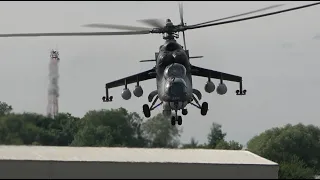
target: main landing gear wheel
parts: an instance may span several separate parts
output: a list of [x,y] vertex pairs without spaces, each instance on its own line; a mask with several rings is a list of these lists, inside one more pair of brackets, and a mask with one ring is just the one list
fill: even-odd
[[208,108],[208,103],[207,102],[203,102],[201,108],[201,115],[205,116],[207,114]]
[[148,105],[146,104],[144,104],[143,107],[143,112],[146,118],[149,118],[151,115],[150,109]]
[[172,116],[171,119],[171,124],[173,127],[176,123],[176,121],[175,116]]
[[178,116],[177,122],[178,120],[178,125],[182,125],[182,117],[180,116]]
[[182,115],[187,115],[188,114],[188,110],[186,109],[182,109]]

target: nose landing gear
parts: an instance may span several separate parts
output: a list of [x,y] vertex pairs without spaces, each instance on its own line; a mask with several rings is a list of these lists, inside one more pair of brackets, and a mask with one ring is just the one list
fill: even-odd
[[177,123],[175,122],[178,122],[178,125],[182,125],[182,117],[177,115],[177,110],[175,110],[175,116],[172,116],[171,119],[171,123],[173,126]]

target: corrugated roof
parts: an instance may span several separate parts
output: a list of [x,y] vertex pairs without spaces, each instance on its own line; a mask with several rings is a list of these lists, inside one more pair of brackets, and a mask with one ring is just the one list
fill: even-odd
[[278,165],[275,163],[245,150],[221,150],[199,149],[172,149],[150,148],[151,149],[143,148],[122,148],[100,147],[63,147],[41,146],[6,146],[2,145],[0,148],[0,160],[22,160],[57,161],[82,161],[115,162],[143,162],[174,163],[198,163],[221,164],[249,164],[272,165]]

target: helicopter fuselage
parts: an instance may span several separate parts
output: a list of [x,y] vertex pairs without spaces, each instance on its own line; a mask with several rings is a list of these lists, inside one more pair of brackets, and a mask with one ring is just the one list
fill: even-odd
[[166,40],[165,44],[161,46],[158,54],[156,60],[156,77],[157,85],[158,97],[163,103],[164,112],[165,111],[171,112],[171,110],[179,110],[184,108],[192,99],[192,84],[191,67],[188,55],[187,54],[181,45],[174,40]]

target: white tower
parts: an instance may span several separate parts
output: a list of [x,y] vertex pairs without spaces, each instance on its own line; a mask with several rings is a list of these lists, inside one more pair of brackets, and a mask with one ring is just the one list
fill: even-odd
[[53,118],[58,114],[58,102],[59,92],[58,79],[59,77],[58,64],[60,60],[58,51],[52,50],[50,54],[49,73],[49,79],[48,96],[48,100],[47,115]]

